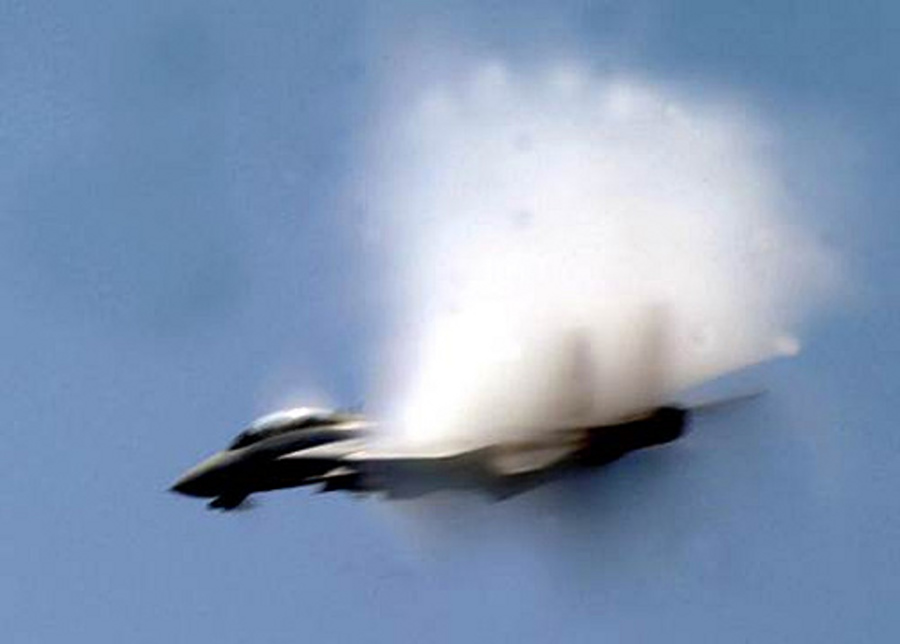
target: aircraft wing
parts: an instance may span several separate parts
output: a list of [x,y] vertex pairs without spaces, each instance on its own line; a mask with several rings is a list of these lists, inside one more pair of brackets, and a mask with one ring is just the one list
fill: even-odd
[[310,477],[308,484],[322,483],[321,491],[385,492],[392,497],[415,497],[430,491],[452,487],[485,485],[488,478],[485,468],[485,449],[468,445],[439,450],[409,449],[398,450],[374,447],[365,439],[352,439],[301,450],[284,455],[277,460],[284,462],[295,461],[298,466],[314,465],[313,470],[325,473]]
[[553,432],[540,438],[488,445],[470,443],[437,449],[396,449],[374,446],[364,439],[347,440],[302,450],[284,455],[279,460],[318,465],[317,470],[325,470],[325,474],[309,481],[324,483],[323,491],[343,489],[362,490],[373,490],[421,489],[425,487],[488,486],[501,480],[548,469],[570,456],[584,440],[584,429]]
[[318,446],[289,453],[279,457],[279,460],[333,460],[337,462],[348,464],[356,464],[372,462],[379,462],[383,463],[413,461],[431,462],[452,459],[478,451],[479,447],[471,446],[448,448],[440,450],[413,450],[409,449],[399,450],[373,448],[368,440],[362,439],[353,439]]

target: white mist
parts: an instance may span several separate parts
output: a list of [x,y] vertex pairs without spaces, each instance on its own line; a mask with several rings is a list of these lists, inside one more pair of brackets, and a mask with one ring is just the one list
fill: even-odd
[[787,198],[777,165],[777,136],[760,116],[736,101],[625,76],[598,77],[572,65],[550,67],[531,73],[486,63],[458,76],[405,84],[372,139],[366,183],[370,209],[385,237],[397,293],[395,381],[387,392],[397,435],[410,444],[439,446],[460,440],[488,440],[569,424],[608,422],[650,405],[667,402],[685,388],[747,364],[798,350],[796,335],[803,319],[821,300],[835,272],[833,260],[804,233],[801,210]]

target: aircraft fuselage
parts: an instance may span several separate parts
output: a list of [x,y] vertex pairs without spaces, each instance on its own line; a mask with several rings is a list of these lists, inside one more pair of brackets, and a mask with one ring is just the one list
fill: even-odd
[[[679,407],[661,407],[641,417],[610,425],[566,429],[548,433],[537,441],[491,445],[443,456],[409,454],[395,458],[360,457],[359,453],[368,450],[367,437],[371,438],[371,426],[363,422],[350,422],[282,431],[242,447],[235,447],[215,454],[187,472],[172,486],[172,490],[189,496],[213,498],[210,507],[228,509],[236,507],[251,493],[318,484],[322,491],[384,492],[392,498],[416,497],[437,490],[459,488],[480,489],[500,498],[533,487],[563,469],[602,466],[634,451],[674,441],[682,435],[689,419],[689,410]],[[532,460],[534,455],[555,447],[560,455],[545,462]],[[506,466],[511,459],[527,465]]]

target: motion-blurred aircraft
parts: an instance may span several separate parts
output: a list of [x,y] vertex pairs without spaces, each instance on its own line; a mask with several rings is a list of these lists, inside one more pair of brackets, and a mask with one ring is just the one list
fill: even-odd
[[171,487],[173,491],[190,496],[210,498],[209,508],[228,510],[238,507],[251,493],[309,485],[319,485],[319,491],[382,492],[391,498],[409,498],[444,489],[475,488],[501,498],[530,488],[565,469],[601,466],[636,450],[670,442],[683,435],[691,409],[665,405],[638,417],[609,425],[567,428],[543,433],[533,439],[439,451],[382,451],[373,446],[373,426],[358,415],[320,409],[300,408],[286,410],[262,417],[234,439],[228,447],[188,471]]
[[400,450],[388,448],[379,432],[359,414],[312,408],[288,409],[261,417],[236,437],[228,447],[188,471],[171,487],[173,491],[190,496],[210,498],[209,507],[224,510],[235,509],[252,493],[302,486],[317,486],[320,492],[382,493],[391,498],[410,498],[439,490],[469,488],[485,492],[500,499],[528,489],[573,469],[595,467],[609,463],[635,451],[671,442],[683,435],[694,412],[726,401],[696,405],[663,405],[665,374],[672,361],[661,314],[656,309],[647,315],[636,373],[631,375],[639,385],[641,399],[629,405],[633,412],[598,424],[594,412],[597,375],[587,334],[575,331],[568,337],[563,355],[569,366],[564,389],[569,399],[561,404],[561,416],[571,420],[527,434],[528,438],[457,444],[436,449],[407,446]]

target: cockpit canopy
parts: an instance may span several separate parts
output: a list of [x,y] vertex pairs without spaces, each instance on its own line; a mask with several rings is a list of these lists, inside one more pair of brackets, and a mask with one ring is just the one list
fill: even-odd
[[260,417],[251,424],[249,428],[237,435],[228,447],[229,450],[239,449],[280,434],[301,429],[334,425],[351,420],[355,417],[344,412],[318,408],[299,407],[279,411]]

